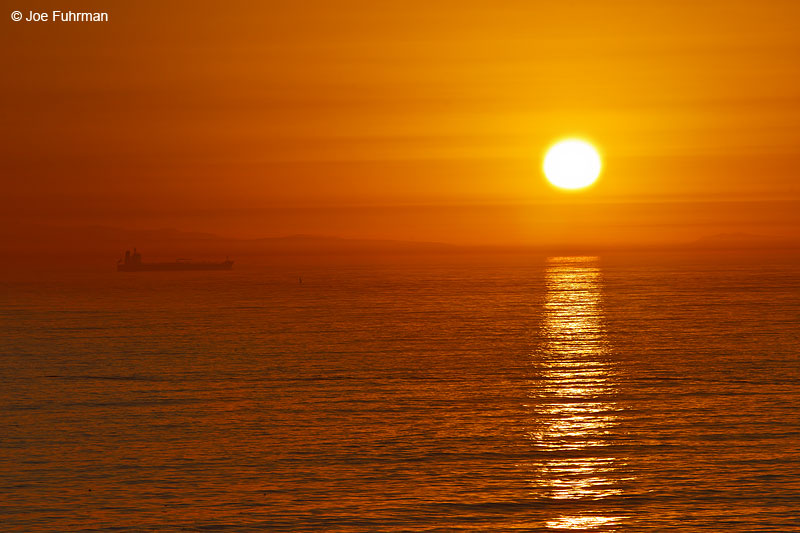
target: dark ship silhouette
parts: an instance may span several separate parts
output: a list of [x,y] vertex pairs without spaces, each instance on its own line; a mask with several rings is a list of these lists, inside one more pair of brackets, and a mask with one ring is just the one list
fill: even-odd
[[130,272],[141,271],[195,271],[218,270],[232,270],[233,261],[227,259],[222,262],[198,262],[181,259],[171,262],[146,263],[142,261],[142,257],[135,247],[132,254],[130,250],[126,250],[124,258],[119,260],[117,264],[117,270]]

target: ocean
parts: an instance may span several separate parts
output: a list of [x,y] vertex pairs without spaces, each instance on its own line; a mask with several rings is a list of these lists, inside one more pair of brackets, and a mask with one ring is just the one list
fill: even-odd
[[500,255],[489,258],[443,258],[414,261],[340,261],[323,264],[237,264],[231,272],[114,272],[112,263],[82,270],[8,273],[0,283],[0,531],[800,531],[800,260],[788,254],[701,254],[632,253],[583,256]]

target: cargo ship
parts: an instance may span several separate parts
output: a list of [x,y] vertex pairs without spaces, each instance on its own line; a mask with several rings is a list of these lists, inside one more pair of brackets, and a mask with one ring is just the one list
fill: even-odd
[[231,270],[233,265],[233,261],[227,259],[221,262],[202,262],[179,259],[173,262],[164,262],[148,263],[142,262],[142,255],[134,248],[133,253],[128,249],[125,253],[124,259],[120,259],[117,264],[117,270],[129,272],[146,271],[197,271],[220,270]]

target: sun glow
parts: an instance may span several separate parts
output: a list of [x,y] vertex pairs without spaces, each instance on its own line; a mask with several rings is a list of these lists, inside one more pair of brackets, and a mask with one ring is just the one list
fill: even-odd
[[547,151],[544,159],[543,168],[545,175],[550,183],[559,188],[572,190],[584,188],[594,183],[598,178],[602,165],[599,153],[591,144],[579,139],[569,139],[558,142]]

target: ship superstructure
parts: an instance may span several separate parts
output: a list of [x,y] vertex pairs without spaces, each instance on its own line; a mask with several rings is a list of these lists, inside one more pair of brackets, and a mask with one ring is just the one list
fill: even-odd
[[187,271],[210,270],[231,270],[234,262],[228,259],[221,262],[204,262],[179,259],[173,262],[162,262],[146,263],[142,261],[142,255],[134,247],[133,252],[126,250],[124,258],[119,260],[117,266],[117,270],[130,272],[141,271]]

